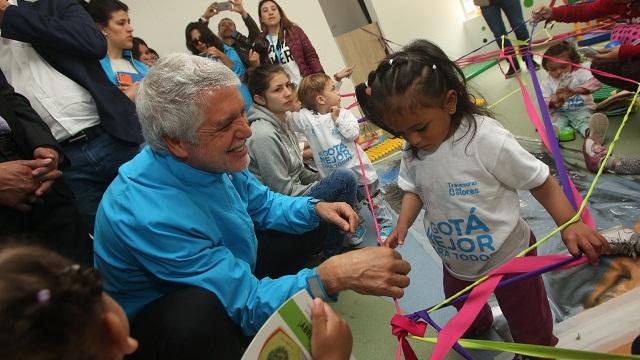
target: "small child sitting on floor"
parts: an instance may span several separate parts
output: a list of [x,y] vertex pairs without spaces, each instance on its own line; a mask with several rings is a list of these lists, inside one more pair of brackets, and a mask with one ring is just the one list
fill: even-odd
[[[335,84],[330,77],[324,74],[314,74],[306,77],[301,81],[298,91],[298,96],[304,108],[297,113],[291,113],[289,119],[294,127],[304,132],[312,149],[315,164],[323,178],[338,168],[348,168],[354,172],[358,181],[357,197],[358,203],[355,209],[357,213],[367,199],[365,187],[367,184],[372,200],[376,219],[380,227],[380,236],[382,241],[386,240],[392,229],[392,218],[380,194],[379,183],[375,169],[359,145],[355,143],[360,133],[357,119],[350,111],[340,108],[340,96]],[[348,243],[352,246],[357,246],[363,241],[365,230],[362,222]],[[359,158],[362,160],[366,178],[366,183],[362,175]]]

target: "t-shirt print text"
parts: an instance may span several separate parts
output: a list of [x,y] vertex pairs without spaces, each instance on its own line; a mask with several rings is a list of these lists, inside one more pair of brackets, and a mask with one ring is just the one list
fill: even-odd
[[478,186],[478,181],[471,181],[470,182],[458,183],[447,183],[448,187],[448,193],[450,197],[459,197],[470,196],[475,195],[480,193]]

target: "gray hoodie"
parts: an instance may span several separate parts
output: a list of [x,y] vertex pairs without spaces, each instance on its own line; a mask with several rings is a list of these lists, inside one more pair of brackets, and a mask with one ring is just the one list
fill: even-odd
[[264,107],[254,103],[253,107],[249,111],[248,118],[252,132],[252,136],[248,141],[250,159],[249,170],[265,185],[275,192],[295,196],[302,195],[321,178],[320,174],[309,170],[303,166],[302,153],[298,145],[298,140],[289,125],[276,118],[274,114]]

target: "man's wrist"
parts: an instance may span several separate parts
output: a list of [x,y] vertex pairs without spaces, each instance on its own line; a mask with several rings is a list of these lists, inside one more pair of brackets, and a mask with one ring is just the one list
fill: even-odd
[[322,281],[324,288],[328,296],[333,297],[337,296],[340,291],[343,290],[339,273],[339,266],[335,265],[336,257],[333,257],[328,259],[320,265],[319,265],[317,269],[317,273],[319,277]]

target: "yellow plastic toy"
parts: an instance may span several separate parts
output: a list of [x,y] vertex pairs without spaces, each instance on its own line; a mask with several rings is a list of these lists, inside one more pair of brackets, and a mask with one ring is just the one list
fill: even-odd
[[379,144],[372,147],[365,151],[370,161],[373,162],[392,154],[401,149],[404,142],[404,140],[400,138],[395,138],[391,139],[388,139]]

